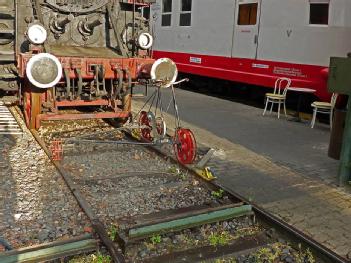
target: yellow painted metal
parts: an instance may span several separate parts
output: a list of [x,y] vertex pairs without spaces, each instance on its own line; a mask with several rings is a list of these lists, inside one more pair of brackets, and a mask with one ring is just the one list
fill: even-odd
[[213,174],[210,167],[206,167],[203,169],[199,169],[195,167],[191,168],[196,174],[206,180],[206,181],[210,181],[216,179],[216,178]]
[[132,137],[138,140],[141,140],[141,133],[140,129],[131,129],[131,133]]

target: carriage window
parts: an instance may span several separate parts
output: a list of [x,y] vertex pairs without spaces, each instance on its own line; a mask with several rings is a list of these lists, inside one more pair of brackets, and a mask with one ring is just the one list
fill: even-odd
[[310,3],[310,24],[328,25],[329,15],[329,4],[327,3]]
[[257,19],[257,15],[258,3],[253,3],[251,4],[240,4],[239,6],[238,21],[238,25],[256,25]]
[[172,0],[163,0],[162,3],[162,13],[161,26],[171,26],[172,10]]
[[191,26],[191,18],[192,4],[192,0],[181,0],[180,20],[179,23],[180,26]]

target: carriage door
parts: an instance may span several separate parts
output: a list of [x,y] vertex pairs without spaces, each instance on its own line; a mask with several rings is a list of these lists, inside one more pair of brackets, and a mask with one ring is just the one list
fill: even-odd
[[232,53],[232,57],[249,58],[256,59],[258,43],[259,26],[260,10],[261,0],[236,0],[235,17],[235,22],[234,29]]

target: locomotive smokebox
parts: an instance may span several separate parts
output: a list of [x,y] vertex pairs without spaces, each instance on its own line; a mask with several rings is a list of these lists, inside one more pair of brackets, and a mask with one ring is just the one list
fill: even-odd
[[154,81],[159,84],[163,87],[169,87],[176,81],[178,74],[178,70],[176,65],[171,59],[167,58],[161,58],[157,60],[152,64],[148,64],[143,66],[141,70],[141,74],[145,77],[149,77]]
[[54,86],[58,83],[62,76],[62,66],[59,60],[54,56],[50,54],[46,53],[42,53],[34,56],[28,61],[26,69],[26,74],[29,81],[35,86],[39,88],[49,88]]

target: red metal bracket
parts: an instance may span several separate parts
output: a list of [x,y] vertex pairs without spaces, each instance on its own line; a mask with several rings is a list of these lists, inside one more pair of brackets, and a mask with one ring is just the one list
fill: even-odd
[[50,149],[52,157],[52,160],[57,161],[61,161],[63,158],[63,149],[62,140],[55,140],[51,141]]

